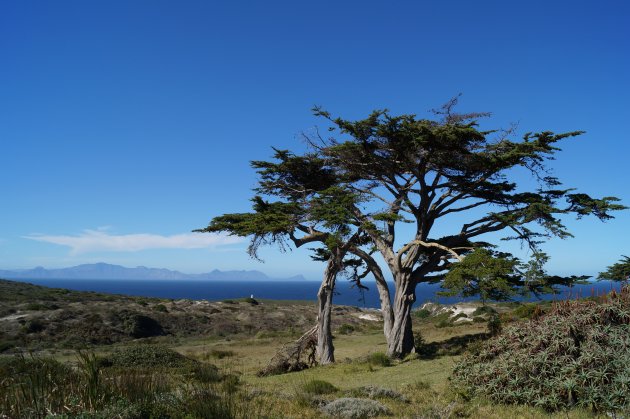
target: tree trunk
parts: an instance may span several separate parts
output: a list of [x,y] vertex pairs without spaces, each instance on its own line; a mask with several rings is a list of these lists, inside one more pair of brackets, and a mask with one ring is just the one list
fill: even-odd
[[393,314],[393,324],[387,339],[388,347],[387,355],[391,357],[402,358],[407,355],[415,352],[414,339],[412,329],[411,309],[415,299],[415,284],[407,277],[403,277],[398,280],[394,299]]
[[389,287],[387,283],[380,267],[376,262],[369,254],[358,248],[352,248],[352,252],[364,261],[374,276],[379,296],[384,325],[383,327],[384,335],[389,345],[389,340],[394,321],[393,311],[392,311]]
[[331,328],[332,302],[336,276],[340,267],[335,256],[331,256],[327,264],[322,283],[318,292],[318,307],[317,330],[317,357],[320,365],[323,365],[335,362]]
[[376,280],[376,285],[379,295],[382,317],[383,315],[383,327],[384,335],[389,343],[389,339],[394,322],[394,316],[391,304],[389,287],[385,279],[380,272],[376,273],[372,271]]

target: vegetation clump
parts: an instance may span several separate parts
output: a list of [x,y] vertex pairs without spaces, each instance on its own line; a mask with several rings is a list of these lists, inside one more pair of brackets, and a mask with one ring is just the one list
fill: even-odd
[[317,395],[331,394],[337,392],[338,390],[334,385],[327,381],[314,379],[307,382],[302,386],[302,389],[305,393]]
[[575,406],[600,411],[616,411],[630,408],[630,287],[624,286],[619,293],[613,292],[597,301],[589,300],[569,300],[554,304],[548,314],[525,323],[515,323],[505,328],[502,334],[486,343],[478,353],[469,355],[456,366],[452,379],[464,396],[484,396],[495,402],[510,404],[528,404],[551,411],[571,408]]
[[353,396],[367,397],[371,399],[378,399],[376,398],[386,399],[399,400],[397,401],[407,402],[408,400],[403,394],[397,391],[391,389],[373,385],[367,385],[351,390],[350,393]]
[[388,367],[392,365],[392,362],[390,358],[385,353],[381,352],[374,352],[369,355],[367,360],[370,365],[373,366],[377,366]]
[[154,368],[158,367],[169,368],[182,368],[194,366],[198,362],[180,354],[177,352],[163,346],[153,345],[137,345],[117,350],[107,357],[104,363],[115,367],[134,368]]
[[355,398],[340,398],[329,403],[322,407],[321,410],[327,416],[339,418],[366,418],[391,414],[388,408],[382,404],[374,400]]

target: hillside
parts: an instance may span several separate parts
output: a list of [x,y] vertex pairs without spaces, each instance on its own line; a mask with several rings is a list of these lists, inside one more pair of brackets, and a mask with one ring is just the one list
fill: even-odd
[[[69,348],[79,348],[88,345],[104,345],[147,338],[222,337],[274,335],[297,336],[314,325],[316,317],[316,308],[314,303],[264,300],[249,302],[245,300],[227,300],[220,302],[160,299],[75,291],[33,285],[16,281],[0,280],[0,352],[10,350],[15,347],[25,347],[34,349],[50,347]],[[335,324],[361,325],[369,321],[359,319],[359,315],[374,311],[350,307],[336,307],[335,312]]]

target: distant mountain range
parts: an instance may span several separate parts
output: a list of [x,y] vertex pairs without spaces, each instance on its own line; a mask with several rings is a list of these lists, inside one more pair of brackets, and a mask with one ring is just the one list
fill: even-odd
[[97,279],[130,279],[163,280],[232,280],[265,281],[275,280],[298,281],[306,279],[301,275],[286,278],[271,278],[259,271],[251,270],[220,271],[216,269],[208,273],[196,274],[187,274],[167,269],[149,268],[142,266],[131,268],[103,263],[85,264],[67,268],[53,269],[46,269],[42,267],[37,267],[33,269],[19,270],[0,270],[0,278],[9,279]]

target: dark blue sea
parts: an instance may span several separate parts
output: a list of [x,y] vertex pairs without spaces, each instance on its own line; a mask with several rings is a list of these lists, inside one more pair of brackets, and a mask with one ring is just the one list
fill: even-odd
[[[248,297],[252,295],[256,298],[263,299],[292,300],[315,300],[320,283],[316,281],[203,281],[179,280],[91,280],[69,279],[20,279],[20,281],[43,286],[83,291],[93,291],[106,293],[175,299],[203,299],[213,301]],[[350,282],[341,280],[337,283],[334,304],[374,308],[380,307],[375,283],[365,282],[369,289],[360,293]],[[602,281],[562,289],[560,294],[541,296],[545,300],[585,297],[602,294],[621,288],[618,282]],[[437,284],[419,284],[416,290],[416,306],[431,301],[447,304],[463,301],[461,297],[439,297],[435,293],[441,290]],[[393,298],[394,286],[390,283],[390,290]],[[475,300],[474,296],[466,300]]]

